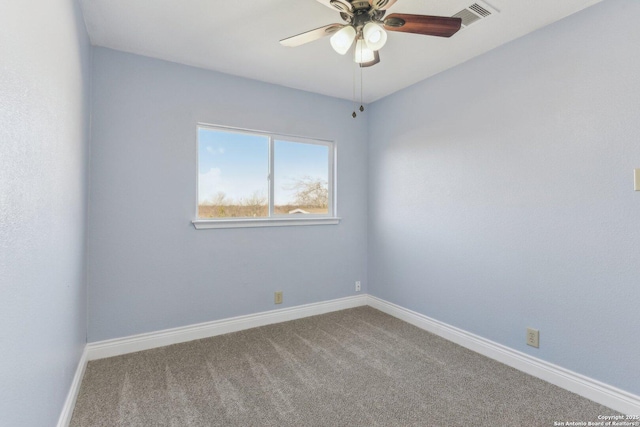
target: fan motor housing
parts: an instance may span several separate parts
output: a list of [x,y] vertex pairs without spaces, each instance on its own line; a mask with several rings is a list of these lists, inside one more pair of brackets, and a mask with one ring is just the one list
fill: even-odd
[[360,12],[356,11],[356,13],[352,19],[352,21],[353,25],[357,27],[361,27],[365,25],[367,22],[371,21],[371,17],[368,13],[364,11]]

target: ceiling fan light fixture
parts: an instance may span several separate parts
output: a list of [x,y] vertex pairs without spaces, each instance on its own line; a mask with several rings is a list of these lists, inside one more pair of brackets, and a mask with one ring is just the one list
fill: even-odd
[[375,60],[375,52],[367,46],[364,40],[361,38],[356,41],[355,58],[355,62],[360,64],[364,63],[368,63]]
[[373,22],[369,22],[364,26],[363,31],[363,37],[365,41],[367,46],[370,50],[375,51],[379,50],[386,44],[387,38],[387,34],[382,27],[377,24]]
[[356,32],[355,28],[350,25],[347,25],[333,35],[330,39],[330,43],[332,47],[335,51],[341,55],[346,54],[350,48],[356,36]]

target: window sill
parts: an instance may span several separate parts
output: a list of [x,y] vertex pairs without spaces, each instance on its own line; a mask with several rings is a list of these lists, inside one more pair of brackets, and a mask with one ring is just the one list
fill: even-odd
[[336,225],[340,223],[341,218],[337,217],[317,217],[315,218],[289,218],[239,219],[211,220],[193,220],[192,223],[196,229],[238,228],[270,227],[293,226],[328,225]]

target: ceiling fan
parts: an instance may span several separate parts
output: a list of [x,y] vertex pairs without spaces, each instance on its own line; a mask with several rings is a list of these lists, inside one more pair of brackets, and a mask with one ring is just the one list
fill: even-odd
[[279,41],[283,46],[296,47],[321,38],[331,35],[330,41],[331,45],[336,52],[344,56],[356,41],[354,60],[362,67],[372,66],[380,62],[379,51],[385,44],[387,40],[387,35],[386,31],[412,33],[433,36],[450,37],[461,28],[461,18],[407,14],[391,14],[385,18],[386,11],[395,4],[397,0],[316,0],[319,2],[339,12],[344,24],[340,23],[331,24],[290,37]]

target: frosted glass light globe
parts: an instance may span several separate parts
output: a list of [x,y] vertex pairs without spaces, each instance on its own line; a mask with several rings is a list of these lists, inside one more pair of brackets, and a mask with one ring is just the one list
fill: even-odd
[[359,39],[356,44],[355,55],[355,62],[360,63],[367,63],[373,61],[375,58],[374,51],[368,48],[365,43],[363,39]]
[[380,49],[386,44],[387,38],[387,34],[385,30],[377,24],[373,22],[369,22],[364,26],[363,31],[363,36],[368,48],[375,52]]
[[333,35],[330,39],[331,46],[336,52],[342,55],[346,54],[349,49],[353,43],[356,36],[356,29],[349,25],[344,27]]

